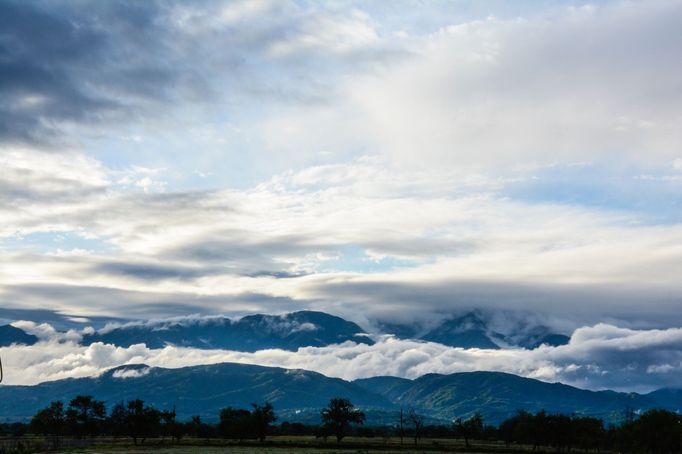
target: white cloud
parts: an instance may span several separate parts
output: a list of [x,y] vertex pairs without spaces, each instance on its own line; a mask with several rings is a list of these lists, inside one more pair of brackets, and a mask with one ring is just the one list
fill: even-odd
[[[15,241],[14,232],[73,232],[100,245],[98,252],[56,243],[51,251],[0,249],[0,290],[7,300],[19,301],[26,307],[52,307],[74,316],[103,315],[131,316],[130,310],[156,306],[147,316],[164,317],[175,315],[171,306],[195,302],[185,313],[279,312],[310,306],[357,318],[360,305],[367,319],[393,312],[404,317],[430,317],[439,312],[460,311],[473,306],[565,313],[565,307],[582,322],[594,323],[608,316],[658,326],[682,324],[676,302],[682,250],[674,246],[682,241],[682,230],[678,224],[646,225],[634,214],[569,205],[517,201],[504,196],[504,188],[527,175],[521,170],[508,180],[486,177],[462,179],[457,171],[426,172],[391,169],[379,158],[364,158],[345,164],[319,166],[284,174],[253,189],[148,193],[118,189],[114,182],[93,193],[88,186],[72,191],[67,201],[41,195],[22,201],[21,217],[12,209],[0,208],[6,240]],[[247,298],[254,293],[289,301],[280,308]],[[91,168],[90,162],[75,160],[84,172]],[[101,180],[110,182],[106,168]]]
[[[555,320],[565,316],[564,330],[604,320],[628,327],[681,327],[682,230],[678,199],[680,160],[679,26],[682,10],[678,1],[622,2],[482,19],[438,17],[439,29],[391,15],[392,8],[299,5],[287,2],[247,1],[119,9],[95,2],[78,10],[63,4],[47,5],[37,17],[50,16],[55,32],[67,35],[80,23],[85,33],[67,46],[77,54],[63,66],[48,66],[56,83],[28,87],[4,113],[10,127],[0,132],[0,296],[4,306],[52,309],[75,316],[167,317],[195,313],[279,312],[302,308],[328,310],[367,324],[377,318],[432,318],[467,308],[522,309]],[[35,38],[36,62],[51,48],[17,20],[9,31],[21,39]],[[406,363],[419,364],[423,347],[407,347]],[[90,29],[89,17],[104,17],[110,28]],[[205,176],[198,191],[186,179],[195,173]],[[16,5],[21,17],[36,13],[34,5]],[[616,201],[601,192],[607,185],[618,186]],[[52,150],[15,146],[21,140]],[[60,150],[63,143],[80,146],[80,151]],[[674,363],[662,361],[650,366],[655,371]],[[575,172],[564,178],[555,176],[570,167]],[[647,209],[669,217],[662,222]],[[533,372],[555,370],[552,363]]]
[[119,378],[123,379],[130,378],[137,378],[145,376],[149,374],[151,370],[150,368],[143,368],[141,369],[137,368],[132,369],[120,369],[115,371],[112,375],[115,378]]
[[[451,348],[439,344],[396,339],[390,336],[379,336],[375,345],[348,343],[319,348],[306,347],[294,352],[273,349],[251,353],[217,350],[203,350],[170,346],[156,350],[140,345],[124,348],[98,343],[85,347],[68,342],[43,342],[32,347],[16,346],[0,349],[6,370],[6,380],[12,384],[31,384],[48,380],[96,375],[112,367],[129,364],[143,364],[171,368],[223,362],[233,362],[311,370],[331,376],[349,379],[386,375],[414,378],[429,373],[450,373],[482,370],[506,372],[551,382],[558,381],[591,389],[648,390],[659,387],[679,385],[675,376],[682,371],[682,329],[650,330],[632,330],[604,324],[577,329],[568,345],[557,347],[544,346],[534,350],[513,349],[491,350]],[[149,373],[149,369],[121,372],[121,378]]]
[[370,149],[391,157],[396,164],[411,168],[435,168],[502,169],[530,163],[548,164],[590,160],[623,163],[667,164],[678,154],[682,113],[677,74],[682,71],[677,54],[679,43],[675,35],[682,13],[679,1],[656,1],[639,3],[619,2],[586,8],[569,8],[558,13],[506,19],[489,18],[448,25],[434,32],[409,39],[402,57],[349,77],[337,85],[333,104],[318,107],[294,106],[288,111],[276,111],[266,120],[269,143],[298,156],[309,150],[329,149],[342,156],[349,149]]

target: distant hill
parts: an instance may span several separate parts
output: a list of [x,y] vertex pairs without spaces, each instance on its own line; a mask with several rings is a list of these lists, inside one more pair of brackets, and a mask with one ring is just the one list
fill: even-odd
[[677,413],[682,413],[682,388],[663,388],[647,394],[647,396],[656,402],[661,406]]
[[447,375],[429,374],[413,380],[408,380],[392,377],[377,377],[353,381],[369,391],[380,394],[397,405],[426,409],[434,416],[449,420],[455,416],[465,418],[479,411],[484,415],[486,421],[498,423],[522,409],[534,412],[544,410],[554,413],[576,414],[596,416],[611,421],[621,418],[626,408],[642,409],[670,405],[651,397],[632,393],[621,393],[610,391],[593,392],[558,383],[553,384],[509,374],[496,372],[472,372]]
[[297,420],[319,419],[319,411],[332,397],[345,396],[363,408],[392,409],[393,405],[385,398],[350,382],[308,371],[229,363],[218,364],[171,369],[148,367],[143,365],[125,366],[112,369],[98,377],[60,380],[32,386],[0,386],[0,420],[26,419],[53,400],[67,401],[79,394],[88,394],[106,402],[109,409],[119,401],[140,398],[159,408],[175,408],[180,419],[187,419],[196,414],[207,420],[215,420],[223,407],[231,406],[247,408],[252,403],[272,402],[279,416]]
[[272,402],[281,421],[318,422],[320,409],[333,397],[346,397],[367,412],[369,424],[392,424],[400,407],[413,408],[434,422],[448,423],[459,416],[465,418],[480,410],[488,423],[496,424],[522,410],[597,416],[611,422],[620,421],[626,408],[641,410],[657,407],[672,409],[682,408],[682,393],[678,390],[662,390],[646,395],[608,391],[594,392],[560,384],[552,384],[508,374],[491,372],[458,373],[449,375],[429,374],[414,380],[391,377],[377,377],[350,382],[313,372],[251,365],[225,363],[221,364],[168,369],[134,365],[115,368],[98,377],[62,380],[31,386],[0,386],[0,420],[25,420],[54,400],[68,401],[78,394],[89,394],[106,402],[109,407],[123,400],[140,398],[159,408],[175,407],[181,420],[198,414],[205,420],[215,420],[221,408],[228,406],[247,407],[252,403]]
[[357,324],[322,312],[301,311],[282,315],[253,315],[234,320],[225,317],[188,319],[180,321],[166,321],[123,325],[114,329],[103,330],[84,336],[82,341],[84,345],[101,342],[127,347],[134,344],[144,343],[150,348],[162,348],[168,345],[199,348],[224,349],[249,352],[265,349],[275,348],[294,351],[301,347],[311,346],[319,347],[351,341],[359,343],[374,344]]
[[35,344],[39,339],[35,336],[27,333],[22,330],[11,325],[0,326],[0,347],[6,347],[13,344],[30,345]]

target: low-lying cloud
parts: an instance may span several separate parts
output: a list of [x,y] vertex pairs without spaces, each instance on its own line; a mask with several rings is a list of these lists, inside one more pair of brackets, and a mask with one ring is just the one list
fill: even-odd
[[324,347],[306,347],[294,352],[274,349],[249,353],[219,350],[206,350],[168,346],[162,349],[150,349],[142,344],[124,348],[108,344],[97,343],[83,347],[71,341],[45,340],[34,346],[13,346],[1,349],[8,384],[33,384],[50,380],[97,375],[110,368],[122,365],[135,364],[173,368],[211,363],[230,362],[305,369],[348,380],[383,375],[415,378],[428,373],[444,374],[482,370],[506,372],[550,382],[557,381],[589,389],[609,389],[633,391],[646,391],[662,387],[680,387],[679,375],[682,371],[682,329],[648,330],[633,330],[605,324],[576,329],[569,344],[557,347],[543,346],[533,350],[515,349],[492,350],[454,348],[435,343],[396,339],[391,336],[377,336],[375,345],[356,344],[352,342]]

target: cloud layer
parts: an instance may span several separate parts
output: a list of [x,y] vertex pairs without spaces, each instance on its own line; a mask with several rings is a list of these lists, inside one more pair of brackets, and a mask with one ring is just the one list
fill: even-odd
[[[564,333],[602,322],[625,329],[662,329],[668,335],[680,326],[682,255],[680,60],[682,5],[678,0],[609,1],[590,6],[571,1],[509,6],[496,2],[402,3],[242,1],[110,3],[0,1],[0,305],[6,319],[66,317],[71,324],[111,318],[140,319],[201,314],[278,313],[307,308],[343,315],[369,329],[378,321],[429,322],[478,307],[498,314],[500,325],[511,312],[530,313]],[[656,353],[675,351],[662,346],[636,350],[645,368],[634,367],[644,384],[669,366]],[[531,365],[524,375],[541,369],[538,353],[513,353]],[[371,354],[389,358],[383,347],[410,345],[386,341]],[[569,368],[569,360],[551,356],[548,367]],[[83,365],[83,372],[104,367]],[[142,351],[144,359],[161,354]]]
[[[136,318],[161,317],[191,313],[283,312],[308,306],[348,316],[364,324],[377,317],[406,319],[481,308],[542,312],[567,317],[577,325],[611,319],[637,326],[674,326],[681,323],[678,310],[681,251],[673,245],[680,243],[682,232],[678,224],[649,225],[630,213],[547,203],[530,203],[506,198],[497,187],[508,182],[475,182],[476,190],[448,175],[420,179],[419,172],[386,172],[381,161],[362,159],[346,165],[323,166],[281,175],[253,189],[149,193],[124,191],[115,183],[112,172],[90,160],[72,161],[90,180],[74,179],[75,167],[61,169],[35,157],[29,175],[35,175],[34,194],[23,200],[13,197],[10,204],[0,210],[6,244],[0,269],[1,296],[7,307],[47,308],[74,315],[126,316]],[[55,184],[43,178],[49,165]],[[63,184],[70,188],[62,201]]]
[[[84,348],[67,339],[75,334],[43,336],[43,342],[30,347],[14,346],[0,349],[6,365],[6,379],[13,384],[29,384],[70,377],[93,376],[118,365],[143,363],[152,366],[176,368],[191,365],[232,362],[305,369],[348,380],[383,375],[415,378],[428,373],[450,373],[482,370],[506,372],[551,382],[558,381],[589,389],[611,389],[631,391],[647,391],[661,387],[679,385],[677,377],[682,370],[682,329],[652,330],[632,330],[604,324],[576,329],[569,344],[557,347],[542,346],[534,350],[515,349],[495,350],[453,348],[434,343],[395,339],[390,336],[378,336],[374,345],[356,344],[352,342],[320,348],[306,347],[294,352],[279,350],[264,350],[252,353],[217,350],[204,350],[169,346],[162,349],[150,349],[142,344],[124,348],[98,342]],[[42,327],[33,327],[34,332],[45,334],[49,329]]]

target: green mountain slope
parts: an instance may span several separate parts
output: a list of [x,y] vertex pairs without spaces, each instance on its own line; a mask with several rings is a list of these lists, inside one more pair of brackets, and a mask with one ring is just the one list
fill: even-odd
[[222,408],[229,406],[248,408],[251,403],[272,402],[280,416],[300,416],[294,419],[308,419],[311,411],[317,421],[320,409],[326,405],[331,398],[339,396],[348,398],[363,408],[378,408],[389,409],[393,407],[387,399],[350,382],[307,371],[227,363],[212,365],[187,367],[178,369],[150,368],[140,365],[115,368],[98,377],[60,380],[32,386],[0,386],[0,420],[26,419],[53,400],[61,400],[66,402],[78,394],[88,394],[106,402],[109,408],[119,401],[140,398],[159,408],[176,408],[179,417],[183,420],[197,414],[206,420],[215,419]]
[[370,391],[382,394],[397,405],[427,410],[432,416],[451,420],[457,417],[465,418],[480,410],[487,422],[498,423],[521,409],[535,412],[543,409],[553,413],[592,415],[611,421],[619,419],[626,408],[649,408],[659,405],[653,399],[637,394],[619,393],[611,391],[594,392],[557,383],[553,384],[503,373],[491,372],[472,372],[447,375],[429,374],[411,381],[389,377],[378,377],[354,382]]
[[682,392],[675,390],[662,390],[646,395],[608,391],[594,392],[556,383],[552,384],[508,374],[492,372],[459,373],[448,375],[429,374],[413,380],[393,377],[377,377],[350,382],[313,372],[251,365],[225,363],[175,369],[153,368],[142,365],[124,366],[110,370],[98,377],[62,380],[31,386],[0,386],[0,420],[26,420],[53,400],[67,401],[79,394],[89,394],[106,402],[109,408],[119,401],[140,398],[160,409],[175,407],[181,420],[198,414],[205,420],[215,420],[220,410],[228,406],[248,408],[251,403],[272,402],[281,421],[319,422],[319,413],[332,397],[346,397],[367,412],[368,424],[395,424],[398,410],[413,408],[433,422],[447,423],[458,417],[466,418],[477,411],[482,413],[487,423],[497,424],[522,409],[533,412],[543,409],[550,413],[578,414],[596,416],[612,422],[620,421],[626,408],[641,410],[658,407],[674,410],[682,408]]

